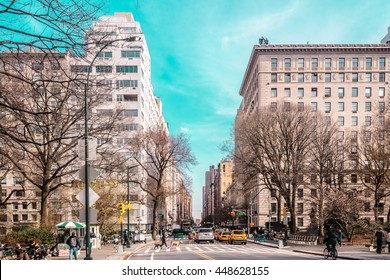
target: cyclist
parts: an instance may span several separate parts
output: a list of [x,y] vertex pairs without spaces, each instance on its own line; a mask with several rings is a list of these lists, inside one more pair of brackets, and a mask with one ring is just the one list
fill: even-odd
[[329,253],[332,250],[330,249],[335,249],[337,242],[337,237],[333,232],[331,228],[329,228],[329,229],[325,235],[324,240],[326,247]]

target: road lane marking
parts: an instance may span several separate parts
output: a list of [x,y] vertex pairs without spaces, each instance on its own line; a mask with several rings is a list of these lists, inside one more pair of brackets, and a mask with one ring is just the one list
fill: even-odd
[[191,251],[193,252],[199,256],[205,259],[210,260],[215,260],[213,258],[207,255],[197,251]]
[[152,253],[150,259],[153,260],[154,258],[154,253]]

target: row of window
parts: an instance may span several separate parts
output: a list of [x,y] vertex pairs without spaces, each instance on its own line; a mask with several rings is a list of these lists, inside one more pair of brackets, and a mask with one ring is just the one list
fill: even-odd
[[[31,214],[31,219],[29,219],[29,214],[25,214],[17,215],[19,214],[15,214],[13,215],[12,216],[12,221],[17,223],[18,222],[24,222],[28,221],[35,222],[37,221],[37,214]],[[1,214],[0,217],[0,222],[8,222],[8,219],[6,214]]]
[[[297,58],[296,64],[298,69],[303,69],[310,64],[312,70],[316,70],[319,66],[319,62],[323,63],[325,69],[330,69],[335,66],[338,66],[338,69],[343,70],[346,66],[346,62],[349,62],[351,64],[350,69],[357,69],[360,67],[365,66],[365,69],[372,69],[374,60],[372,57],[368,57],[364,58],[355,57],[348,59],[341,57],[337,58],[339,59],[325,58],[322,61],[318,58]],[[292,58],[283,58],[279,60],[278,58],[271,58],[271,66],[272,70],[277,70],[279,63],[283,63],[285,69],[291,69],[293,60]],[[386,65],[386,57],[378,57],[378,63],[379,69],[385,69]]]
[[[330,87],[325,87],[324,90],[324,97],[331,97],[332,95],[332,88]],[[337,89],[337,93],[339,98],[343,98],[345,95],[345,89],[344,87],[340,87]],[[313,97],[318,97],[318,88],[313,86],[310,90],[310,96]],[[297,91],[297,97],[302,99],[305,95],[305,88],[298,88]],[[351,90],[351,96],[354,97],[358,97],[359,95],[359,88],[357,87],[352,87]],[[384,98],[385,96],[385,87],[379,87],[378,90],[378,97],[380,98]],[[370,87],[365,87],[365,97],[370,98],[372,95],[372,88]],[[278,96],[278,88],[271,88],[271,98],[277,98]],[[284,97],[291,97],[291,88],[284,88]]]
[[[141,51],[137,50],[122,50],[121,53],[121,58],[140,58],[141,56]],[[99,58],[103,58],[110,59],[112,58],[112,51],[105,51],[101,52],[99,52],[95,55]]]
[[[138,66],[134,65],[125,65],[123,66],[120,65],[116,66],[116,73],[138,73]],[[74,73],[85,73],[92,72],[92,67],[87,65],[71,65],[70,70]],[[96,69],[96,73],[112,73],[113,71],[113,66],[104,65],[100,65],[95,67]]]
[[[385,73],[381,72],[382,73],[346,73],[322,73],[324,74],[314,73],[309,74],[301,73],[294,74],[288,73],[280,74],[275,73],[271,73],[271,83],[278,83],[278,74],[280,80],[284,77],[284,82],[289,83],[293,81],[296,81],[300,83],[309,82],[315,83],[320,81],[329,82],[344,82],[348,81],[355,82],[373,82],[371,81],[385,82]],[[294,76],[297,75],[297,78]]]

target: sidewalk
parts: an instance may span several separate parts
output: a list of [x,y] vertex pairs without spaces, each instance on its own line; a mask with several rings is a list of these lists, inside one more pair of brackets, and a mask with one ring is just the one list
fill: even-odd
[[[91,254],[92,260],[123,260],[127,259],[129,255],[130,255],[137,250],[148,245],[144,243],[137,242],[136,244],[131,244],[131,248],[126,248],[124,245],[123,252],[118,253],[118,248],[114,248],[114,244],[108,244],[104,246],[101,246],[101,248],[92,248],[92,250]],[[84,259],[86,255],[86,251],[84,250],[83,249],[78,257],[78,260],[84,260]],[[50,257],[49,260],[67,260],[70,258],[66,257]]]
[[[362,246],[348,245],[350,246],[342,246],[341,248],[337,247],[338,255],[338,259],[361,260],[390,260],[390,254],[386,253],[378,254],[374,251],[369,251],[368,247]],[[279,248],[278,244],[278,240],[269,240],[265,242],[256,242],[252,239],[248,239],[248,242],[254,243],[265,246],[277,248],[283,250],[289,250],[295,252],[305,253],[306,254],[323,255],[323,251],[325,247],[323,244],[315,245],[309,245],[295,244],[291,242],[287,242],[287,247]]]

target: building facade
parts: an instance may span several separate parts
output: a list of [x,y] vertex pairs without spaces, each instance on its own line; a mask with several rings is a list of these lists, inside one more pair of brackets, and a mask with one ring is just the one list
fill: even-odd
[[[312,112],[321,112],[330,120],[337,122],[338,126],[338,137],[341,141],[347,137],[354,137],[358,139],[361,128],[384,122],[386,108],[388,104],[390,73],[390,44],[334,44],[276,45],[266,44],[254,45],[240,90],[242,100],[237,115],[237,119],[246,117],[256,110],[266,108],[276,109],[278,105],[287,108],[293,105],[303,109],[309,107]],[[262,226],[269,221],[276,221],[278,209],[276,199],[266,190],[261,187],[256,187],[249,196],[254,198],[251,204],[253,208],[253,220],[257,226]],[[310,223],[309,215],[311,207],[305,201],[305,197],[310,195],[310,189],[302,187],[298,192],[297,202],[297,227],[306,229]],[[346,183],[353,188],[360,186],[356,174],[352,174]],[[371,206],[362,211],[362,217],[373,218]],[[379,221],[384,221],[387,214],[388,202],[379,215]]]

